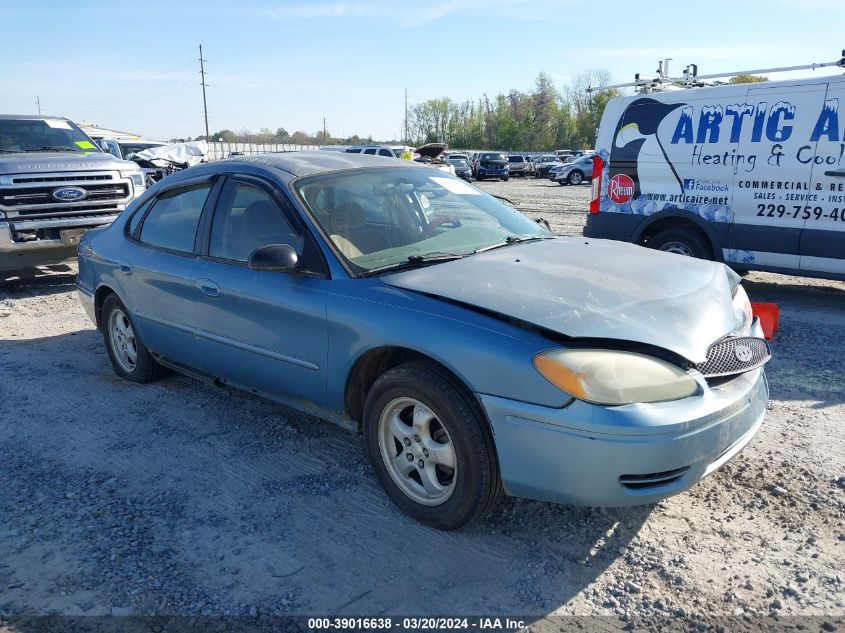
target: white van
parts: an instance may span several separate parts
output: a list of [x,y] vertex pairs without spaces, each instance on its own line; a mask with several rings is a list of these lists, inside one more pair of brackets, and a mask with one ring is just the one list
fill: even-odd
[[845,114],[845,75],[810,79],[684,89],[614,99],[608,103],[600,125],[596,147],[599,160],[594,160],[593,197],[584,236],[628,241],[663,250],[722,261],[738,269],[753,269],[845,280]]

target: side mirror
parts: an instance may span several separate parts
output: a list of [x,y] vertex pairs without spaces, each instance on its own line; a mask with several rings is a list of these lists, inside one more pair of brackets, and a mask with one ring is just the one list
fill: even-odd
[[248,267],[252,270],[282,272],[289,272],[295,269],[298,264],[299,258],[295,250],[290,246],[286,244],[272,244],[255,250],[251,254],[248,260]]

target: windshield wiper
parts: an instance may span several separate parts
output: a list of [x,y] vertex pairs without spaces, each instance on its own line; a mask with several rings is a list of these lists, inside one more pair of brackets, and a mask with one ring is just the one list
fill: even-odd
[[67,146],[43,146],[43,147],[31,149],[23,150],[27,153],[34,152],[61,152],[78,153],[83,150],[78,149],[74,149]]
[[419,267],[431,264],[465,258],[466,255],[453,254],[447,253],[430,253],[421,255],[411,255],[405,260],[378,267],[365,271],[361,276],[372,276],[384,272],[401,270]]
[[542,235],[527,234],[523,235],[515,235],[507,236],[503,242],[480,248],[475,250],[474,253],[484,252],[518,243],[537,240],[553,239],[557,236],[551,235]]

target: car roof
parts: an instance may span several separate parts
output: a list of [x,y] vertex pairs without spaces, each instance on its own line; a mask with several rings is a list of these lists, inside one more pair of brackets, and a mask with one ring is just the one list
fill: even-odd
[[69,121],[64,117],[44,115],[27,115],[5,114],[0,114],[0,120],[19,120],[23,119],[28,120],[43,120],[47,119],[54,120],[64,120]]
[[271,153],[245,157],[239,157],[215,162],[229,165],[233,163],[250,164],[279,169],[295,176],[305,176],[341,170],[378,166],[393,167],[419,167],[419,164],[412,161],[400,161],[394,158],[376,156],[342,152],[308,151]]

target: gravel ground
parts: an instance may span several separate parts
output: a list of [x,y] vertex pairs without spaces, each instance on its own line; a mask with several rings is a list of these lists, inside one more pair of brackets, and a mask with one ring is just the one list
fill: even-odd
[[[652,506],[628,509],[583,509],[508,498],[487,522],[457,533],[434,532],[401,515],[378,488],[357,435],[252,396],[224,391],[175,375],[147,387],[121,381],[113,374],[101,340],[78,304],[73,291],[74,267],[58,267],[0,285],[0,614],[119,614],[236,615],[259,619],[281,614],[441,614],[608,615],[623,620],[685,615],[691,623],[710,616],[809,615],[841,618],[845,613],[845,441],[841,438],[845,416],[845,283],[752,273],[745,280],[752,300],[778,302],[782,321],[768,369],[772,398],[764,428],[742,455],[686,493]],[[590,187],[562,188],[546,180],[512,180],[481,185],[546,219],[561,233],[580,233]]]

